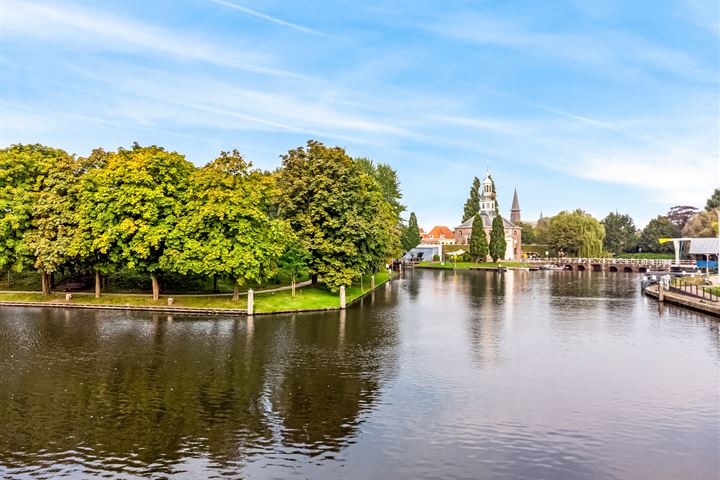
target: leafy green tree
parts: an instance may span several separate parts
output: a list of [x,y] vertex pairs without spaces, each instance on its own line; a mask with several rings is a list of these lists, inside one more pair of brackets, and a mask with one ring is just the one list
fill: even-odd
[[381,163],[375,164],[372,160],[362,157],[354,160],[361,167],[363,171],[377,182],[383,195],[384,200],[390,205],[398,220],[407,207],[400,203],[402,196],[399,179],[396,171],[388,163]]
[[537,243],[537,236],[535,227],[529,223],[521,221],[516,224],[521,228],[521,241],[523,245],[532,245]]
[[473,219],[471,235],[469,245],[469,253],[471,258],[476,262],[484,262],[488,256],[489,248],[483,221],[481,215],[477,214]]
[[233,278],[234,286],[233,300],[239,300],[239,286],[249,283],[261,283],[276,275],[279,259],[289,243],[290,229],[286,221],[269,218],[268,209],[275,192],[274,178],[252,169],[252,165],[244,160],[237,150],[222,152],[219,157],[209,164],[193,172],[186,191],[182,192],[182,201],[176,204],[177,221],[174,230],[169,234],[164,254],[160,259],[163,270]]
[[416,214],[412,211],[409,218],[408,225],[404,229],[402,238],[401,240],[404,251],[409,251],[416,246],[421,243],[422,238],[420,234]]
[[499,214],[497,214],[493,220],[489,246],[489,253],[494,262],[504,257],[506,249],[506,245],[504,224],[502,218]]
[[108,154],[105,165],[101,168],[91,170],[84,175],[78,208],[79,228],[83,236],[91,238],[90,245],[83,248],[85,254],[89,257],[95,254],[105,257],[110,264],[123,266],[150,274],[153,287],[153,298],[158,299],[160,294],[159,275],[168,237],[175,228],[178,217],[178,204],[182,199],[194,166],[177,153],[168,152],[158,146],[143,147],[135,143],[132,149],[120,149],[116,152]]
[[716,237],[718,234],[718,213],[719,207],[711,210],[704,210],[691,217],[682,231],[682,236],[687,237]]
[[707,210],[711,210],[720,207],[720,188],[716,188],[710,198],[708,198],[705,208]]
[[472,185],[470,190],[469,197],[464,206],[463,216],[462,223],[463,223],[472,218],[479,212],[480,208],[480,196],[479,192],[481,187],[481,183],[479,179],[475,177]]
[[316,141],[309,141],[306,147],[300,147],[283,156],[283,165],[278,182],[281,192],[279,199],[280,215],[289,221],[301,244],[308,253],[308,269],[315,284],[318,276],[334,291],[342,285],[350,285],[360,274],[375,270],[390,257],[400,252],[400,238],[394,211],[385,200],[377,182],[369,176],[339,147],[327,147]]
[[548,234],[549,245],[558,251],[562,251],[569,255],[584,257],[598,257],[602,255],[605,232],[603,225],[590,215],[578,209],[572,212],[563,211],[550,219],[548,225]]
[[0,248],[0,267],[18,271],[34,266],[40,272],[43,294],[50,294],[50,276],[60,270],[68,261],[69,253],[68,248],[69,240],[75,232],[71,213],[74,209],[69,192],[77,177],[75,159],[62,150],[36,144],[32,145],[14,145],[0,151]]
[[660,238],[676,238],[681,236],[681,230],[665,216],[661,215],[651,220],[642,231],[639,238],[638,246],[643,252],[662,253],[672,253],[674,250],[673,244],[670,242],[662,244],[658,243]]
[[636,246],[638,238],[637,230],[631,217],[626,214],[620,214],[616,212],[610,212],[601,222],[605,230],[604,248],[609,252],[616,254],[632,251]]

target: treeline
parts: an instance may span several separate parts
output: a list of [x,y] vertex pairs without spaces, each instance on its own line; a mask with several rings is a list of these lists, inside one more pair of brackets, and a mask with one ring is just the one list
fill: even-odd
[[521,221],[523,245],[545,245],[554,253],[562,252],[569,256],[594,257],[632,253],[669,254],[673,252],[672,242],[662,244],[657,240],[661,238],[694,237],[712,237],[718,235],[718,210],[720,206],[720,189],[716,189],[708,200],[703,210],[690,206],[674,206],[664,215],[660,215],[653,219],[642,229],[638,229],[630,215],[611,212],[604,219],[599,221],[583,210],[564,211],[552,217],[541,218],[535,226]]
[[96,296],[100,295],[101,277],[125,268],[151,276],[154,299],[160,295],[162,273],[230,278],[234,283],[236,300],[241,285],[262,284],[283,269],[293,277],[309,274],[315,283],[318,277],[333,291],[383,267],[389,258],[400,254],[402,204],[397,173],[388,165],[349,157],[341,147],[328,147],[314,140],[282,156],[282,166],[274,172],[258,171],[236,151],[221,153],[217,159],[198,169],[182,155],[156,146],[134,146],[110,152],[98,148],[85,158],[43,145],[13,145],[0,151],[0,270],[22,271],[35,268],[41,274],[42,291],[49,294],[51,274],[95,275]]

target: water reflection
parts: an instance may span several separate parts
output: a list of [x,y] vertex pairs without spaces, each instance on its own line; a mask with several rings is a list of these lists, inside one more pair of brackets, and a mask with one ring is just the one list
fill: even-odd
[[718,320],[671,306],[662,306],[639,295],[635,275],[582,272],[484,272],[410,271],[343,312],[226,319],[111,312],[2,308],[0,321],[0,478],[113,476],[117,478],[178,476],[182,478],[461,478],[606,478],[629,479],[713,478],[720,468],[720,386],[717,373],[720,360]]
[[363,411],[372,407],[382,384],[392,375],[395,332],[392,322],[377,323],[354,312],[225,320],[174,317],[170,322],[165,315],[121,315],[92,311],[67,313],[61,310],[4,310],[0,341],[1,359],[0,404],[0,462],[14,475],[53,463],[54,458],[64,458],[59,471],[71,472],[79,464],[83,469],[148,475],[182,472],[184,459],[200,455],[229,474],[255,457],[282,454],[292,457],[316,456],[339,450],[353,439]]

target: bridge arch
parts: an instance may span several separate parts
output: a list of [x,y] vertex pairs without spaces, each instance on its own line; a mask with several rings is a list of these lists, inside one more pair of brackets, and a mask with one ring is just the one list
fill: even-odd
[[593,264],[592,267],[592,271],[597,272],[602,272],[602,265],[600,264]]
[[576,268],[577,271],[585,271],[586,269],[584,265],[580,264],[578,264]]
[[633,272],[633,268],[629,266],[625,266],[623,270],[623,271],[627,273],[631,273]]
[[571,264],[568,264],[564,265],[564,270],[568,270],[571,271],[573,270],[573,266]]
[[618,272],[618,267],[614,266],[610,266],[609,269],[610,272]]
[[647,267],[641,266],[640,268],[639,266],[638,272],[642,273],[646,273],[648,271]]

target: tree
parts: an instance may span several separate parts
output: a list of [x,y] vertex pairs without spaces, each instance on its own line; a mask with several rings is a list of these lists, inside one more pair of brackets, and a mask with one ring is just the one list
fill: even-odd
[[620,214],[616,212],[610,212],[601,222],[605,230],[605,238],[603,244],[606,251],[618,254],[630,251],[636,247],[637,241],[637,230],[631,217],[626,214]]
[[378,184],[383,195],[384,200],[390,205],[397,218],[399,219],[406,207],[400,203],[402,196],[399,180],[397,173],[388,163],[381,163],[375,164],[372,160],[362,157],[354,160],[362,168],[364,172],[375,180]]
[[295,297],[296,281],[297,277],[306,273],[307,271],[308,253],[297,243],[293,242],[286,250],[280,258],[279,261],[279,265],[281,269],[289,274],[291,279],[291,295]]
[[480,201],[479,199],[480,195],[479,193],[481,186],[480,180],[475,176],[470,190],[469,197],[464,206],[464,209],[462,223],[463,223],[472,218],[480,211]]
[[400,240],[392,207],[385,201],[377,182],[369,176],[339,147],[327,147],[317,141],[308,141],[307,146],[291,150],[283,158],[283,165],[278,181],[281,192],[279,203],[281,217],[288,220],[300,243],[308,253],[308,269],[315,284],[319,275],[332,290],[336,290],[342,285],[351,285],[353,280],[363,273],[375,270],[389,258],[399,253]]
[[520,221],[516,224],[521,228],[521,241],[523,245],[531,245],[537,243],[537,236],[535,227],[529,223]]
[[469,253],[472,259],[476,262],[485,262],[489,252],[488,243],[483,221],[481,215],[477,214],[473,219],[471,235],[469,245]]
[[168,236],[174,230],[178,216],[178,204],[182,198],[194,166],[177,153],[168,152],[158,146],[143,147],[135,143],[130,150],[122,148],[107,155],[106,163],[101,167],[90,171],[83,176],[78,210],[79,226],[82,235],[91,240],[84,253],[89,256],[98,255],[106,258],[109,263],[143,271],[151,276],[153,289],[153,298],[158,300],[160,291],[159,274]]
[[578,209],[572,212],[564,211],[549,219],[547,234],[549,245],[558,251],[562,251],[569,255],[573,255],[581,257],[597,257],[602,255],[605,232],[603,225],[590,215],[582,210]]
[[642,231],[639,239],[638,246],[643,252],[664,253],[673,253],[673,243],[660,244],[658,239],[663,238],[678,238],[681,234],[680,229],[665,216],[659,216],[650,221]]
[[69,240],[75,232],[71,213],[74,209],[73,205],[68,203],[70,197],[69,192],[77,177],[75,170],[75,159],[62,150],[37,144],[33,145],[14,145],[0,151],[0,210],[3,214],[0,218],[0,268],[18,271],[34,266],[41,273],[42,293],[50,294],[50,276],[66,264],[69,255],[68,246]]
[[418,225],[417,218],[414,212],[411,212],[409,219],[408,224],[404,229],[402,238],[401,240],[404,251],[409,251],[416,246],[421,243],[422,239],[420,234]]
[[163,270],[176,271],[182,274],[193,273],[211,276],[224,276],[234,279],[233,301],[239,300],[239,287],[250,282],[260,283],[274,276],[278,267],[278,261],[290,242],[290,227],[286,221],[269,218],[268,208],[275,193],[275,179],[271,176],[264,176],[259,170],[252,170],[252,164],[245,161],[236,149],[231,152],[221,152],[220,156],[208,165],[193,172],[186,191],[181,192],[181,202],[176,203],[177,223],[168,236],[165,250],[160,262]]
[[504,257],[506,249],[506,245],[504,224],[501,215],[497,214],[493,220],[489,246],[489,253],[494,262]]
[[711,197],[707,200],[705,208],[707,210],[715,209],[720,207],[720,188],[716,188]]
[[670,209],[666,215],[667,218],[681,230],[682,230],[689,219],[699,211],[696,207],[690,206],[675,206]]
[[687,223],[682,231],[682,236],[687,237],[716,237],[718,234],[718,212],[719,208],[714,208],[716,209],[702,211],[693,216]]

